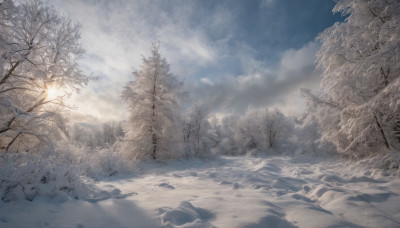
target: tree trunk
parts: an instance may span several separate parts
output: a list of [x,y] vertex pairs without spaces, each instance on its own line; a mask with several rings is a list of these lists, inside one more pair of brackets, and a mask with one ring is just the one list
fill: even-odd
[[156,105],[156,98],[157,92],[156,94],[157,77],[158,73],[157,68],[157,64],[155,65],[154,82],[153,86],[152,109],[152,122],[153,126],[151,126],[152,128],[152,142],[153,146],[152,153],[152,157],[155,161],[156,160],[157,146],[157,136],[155,132],[156,119],[156,109],[155,111]]
[[[151,126],[152,128],[152,142],[153,146],[152,151],[152,157],[155,161],[156,159],[156,151],[157,143],[157,139],[154,128],[156,123],[155,122],[155,93],[153,96],[152,113],[152,120],[153,126]],[[154,94],[155,92],[155,84],[154,86]]]
[[375,114],[374,117],[374,118],[379,129],[385,144],[388,149],[390,148],[389,144],[384,132],[383,128],[382,128],[380,123],[379,122],[377,117],[376,116]]

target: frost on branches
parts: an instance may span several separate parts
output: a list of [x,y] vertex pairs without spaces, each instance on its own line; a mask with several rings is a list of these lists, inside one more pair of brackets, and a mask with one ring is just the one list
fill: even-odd
[[303,91],[308,99],[309,108],[317,110],[316,115],[322,129],[324,138],[336,145],[338,152],[346,156],[355,157],[362,157],[374,155],[390,150],[400,150],[400,78],[400,2],[396,0],[342,0],[337,2],[333,12],[341,12],[348,17],[344,23],[337,23],[320,34],[318,38],[323,44],[317,55],[318,66],[323,70],[322,93],[317,95],[305,90]]
[[283,152],[292,142],[294,123],[291,119],[284,115],[277,109],[272,110],[264,109],[253,109],[249,108],[245,114],[241,115],[229,115],[224,117],[219,121],[212,121],[211,124],[214,137],[209,137],[214,143],[212,150],[215,154],[238,155],[243,155],[247,154],[252,155],[269,155]]
[[210,155],[210,153],[212,142],[212,134],[210,134],[210,130],[211,126],[208,120],[209,113],[209,109],[205,103],[198,102],[193,104],[187,113],[184,121],[183,132],[184,136],[185,152],[187,157],[206,157]]
[[79,68],[78,61],[85,51],[79,45],[80,32],[80,25],[75,24],[59,15],[53,8],[42,1],[27,0],[23,1],[4,0],[0,5],[0,93],[0,151],[27,152],[37,152],[52,149],[54,142],[61,137],[67,135],[63,114],[66,106],[63,100],[67,95],[67,91],[76,91],[88,82],[89,77],[83,74]]
[[240,154],[244,154],[250,151],[264,151],[270,153],[274,149],[278,149],[284,141],[288,141],[290,137],[290,132],[293,127],[291,121],[282,114],[278,109],[272,110],[264,109],[266,110],[255,110],[249,109],[246,114],[239,119],[236,124],[236,129],[234,135],[234,139],[239,147]]
[[150,57],[143,58],[143,63],[140,70],[134,72],[135,79],[126,85],[122,93],[122,98],[129,107],[130,116],[124,127],[125,135],[122,142],[122,149],[128,159],[166,159],[179,157],[183,155],[182,137],[180,115],[180,108],[181,90],[183,83],[178,80],[174,75],[169,72],[169,66],[164,58],[162,58],[159,52],[159,46],[153,44]]

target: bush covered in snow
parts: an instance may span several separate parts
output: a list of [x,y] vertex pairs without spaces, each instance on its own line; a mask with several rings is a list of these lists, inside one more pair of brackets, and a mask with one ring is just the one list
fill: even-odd
[[62,192],[69,195],[73,196],[77,195],[82,188],[82,177],[79,172],[79,169],[70,164],[66,164],[64,161],[52,156],[43,159],[42,155],[22,153],[0,153],[0,193],[2,201],[6,202],[18,199],[24,199],[32,201],[37,195],[45,195],[51,197],[58,195]]
[[49,197],[78,198],[89,198],[98,193],[96,188],[92,186],[92,182],[102,177],[113,176],[120,173],[126,173],[130,171],[134,168],[134,164],[128,162],[122,158],[121,154],[112,147],[103,149],[92,149],[69,144],[68,142],[62,142],[57,145],[57,149],[51,153],[41,153],[37,154],[27,153],[0,153],[0,196],[3,202],[7,202],[18,199],[34,200],[37,196],[41,195]]
[[400,151],[389,151],[387,154],[370,158],[365,159],[360,161],[360,163],[367,163],[370,167],[372,164],[373,168],[377,168],[387,170],[397,170],[397,173],[400,177]]

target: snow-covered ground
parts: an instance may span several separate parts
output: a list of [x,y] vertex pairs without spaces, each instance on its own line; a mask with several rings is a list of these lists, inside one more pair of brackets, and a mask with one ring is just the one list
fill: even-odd
[[0,227],[175,227],[329,227],[400,227],[400,178],[378,170],[352,162],[333,160],[319,160],[303,158],[279,157],[261,158],[239,157],[224,157],[209,161],[192,160],[188,161],[171,161],[164,163],[139,164],[134,176],[119,176],[97,182],[96,187],[102,190],[97,194],[81,199],[68,200],[64,197],[59,195],[54,198],[37,198],[33,202],[23,201],[0,204]]

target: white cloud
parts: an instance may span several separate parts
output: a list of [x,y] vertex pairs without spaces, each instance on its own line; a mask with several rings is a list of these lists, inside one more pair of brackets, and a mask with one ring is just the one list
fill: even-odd
[[201,78],[201,80],[200,81],[205,84],[211,85],[212,87],[213,84],[209,78]]
[[320,82],[319,73],[315,71],[315,55],[318,48],[318,44],[311,42],[297,50],[292,49],[285,51],[279,65],[276,70],[271,70],[249,56],[245,54],[246,58],[246,62],[254,62],[249,66],[253,69],[245,71],[247,73],[238,77],[226,76],[219,80],[214,82],[213,87],[206,83],[194,85],[190,90],[198,97],[204,97],[209,103],[214,112],[244,112],[247,108],[252,106],[261,107],[277,107],[286,113],[295,115],[301,113],[303,107],[302,100],[299,96],[298,92],[300,88],[317,88]]
[[282,58],[280,62],[281,68],[281,70],[290,71],[297,70],[300,68],[304,68],[302,67],[313,65],[315,61],[315,55],[319,48],[319,45],[315,42],[310,42],[298,50],[292,49],[286,50],[283,54]]

